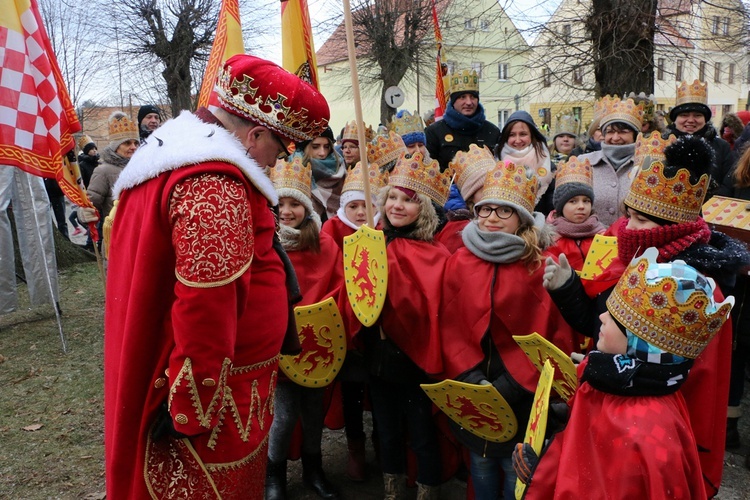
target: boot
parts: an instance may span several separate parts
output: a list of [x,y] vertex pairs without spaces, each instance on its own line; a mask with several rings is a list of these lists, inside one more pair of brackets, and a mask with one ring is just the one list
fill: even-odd
[[440,496],[440,485],[430,486],[422,484],[417,481],[417,500],[438,500]]
[[739,432],[738,427],[738,418],[727,417],[726,434],[726,439],[725,444],[727,449],[735,449],[740,448],[741,445]]
[[329,482],[325,476],[322,466],[322,457],[320,453],[316,454],[306,454],[302,453],[302,460],[303,471],[302,475],[304,485],[312,490],[320,497],[324,499],[340,499],[339,494],[335,487]]
[[346,476],[351,480],[357,482],[362,482],[366,480],[366,464],[365,441],[364,436],[360,438],[347,438],[348,456],[346,471]]
[[402,500],[405,498],[406,486],[406,476],[403,474],[395,474],[383,473],[384,489],[384,500]]
[[286,475],[287,471],[287,461],[285,460],[279,463],[273,462],[269,459],[267,464],[265,488],[265,500],[286,500],[287,496],[286,493],[287,479]]

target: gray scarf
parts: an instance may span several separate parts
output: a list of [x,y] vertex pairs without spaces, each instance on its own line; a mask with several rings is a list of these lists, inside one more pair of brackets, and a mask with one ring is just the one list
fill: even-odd
[[609,145],[602,142],[601,150],[604,156],[613,167],[615,171],[619,170],[623,165],[633,158],[635,151],[635,143],[624,145]]
[[466,226],[462,232],[462,239],[465,245],[474,255],[483,260],[489,262],[503,264],[512,263],[518,261],[524,253],[526,246],[524,240],[520,237],[515,235],[501,232],[490,232],[479,229],[478,222],[474,219]]

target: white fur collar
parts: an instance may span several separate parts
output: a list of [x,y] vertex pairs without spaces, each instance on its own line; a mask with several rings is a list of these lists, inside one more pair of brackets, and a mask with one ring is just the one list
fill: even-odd
[[119,177],[114,187],[114,197],[119,198],[120,191],[132,188],[163,173],[186,166],[211,161],[220,161],[236,165],[273,206],[278,203],[278,197],[272,183],[263,170],[255,161],[248,157],[239,140],[227,130],[215,125],[203,122],[191,113],[184,111],[176,118],[167,121],[151,135],[145,143],[139,147]]

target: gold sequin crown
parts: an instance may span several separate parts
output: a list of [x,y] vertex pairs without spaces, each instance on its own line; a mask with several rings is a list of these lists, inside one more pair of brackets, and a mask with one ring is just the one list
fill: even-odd
[[451,168],[447,169],[441,173],[439,163],[435,160],[425,157],[419,152],[410,155],[401,155],[396,163],[393,170],[390,174],[388,185],[407,188],[427,196],[439,206],[443,206],[447,202],[451,181]]
[[524,166],[500,160],[496,165],[486,176],[483,189],[482,200],[491,199],[508,201],[526,209],[529,213],[533,213],[539,184],[535,175]]
[[464,70],[463,71],[449,75],[449,94],[465,92],[479,92],[479,79],[475,70]]
[[387,135],[377,134],[373,140],[367,144],[367,158],[370,163],[379,166],[384,166],[398,159],[402,154],[407,152],[406,146],[400,135],[390,130]]
[[138,128],[136,124],[122,112],[114,112],[109,119],[109,138],[110,142],[119,142],[131,139],[138,141],[139,137]]
[[641,132],[638,135],[635,143],[634,166],[639,169],[648,168],[653,163],[657,161],[665,161],[664,149],[678,139],[673,135],[671,135],[666,139],[662,139],[661,135],[657,130],[644,136]]
[[[633,181],[624,202],[628,206],[640,212],[673,222],[678,223],[695,221],[699,217],[709,181],[709,175],[703,174],[694,185],[690,180],[691,172],[685,168],[680,168],[672,178],[666,178],[664,172],[663,147],[661,157],[653,160],[646,159]],[[657,140],[655,137],[650,144],[656,149]],[[660,147],[670,144],[668,141],[661,141]],[[658,155],[658,149],[651,154]]]
[[677,89],[675,105],[676,106],[687,103],[698,103],[707,105],[708,101],[708,97],[707,84],[696,79],[691,84],[686,81],[681,82]]
[[556,186],[560,186],[569,183],[578,183],[593,187],[593,174],[592,167],[589,160],[585,158],[580,158],[573,156],[566,161],[561,163],[558,167],[555,179]]
[[455,182],[460,192],[466,181],[478,174],[484,175],[495,167],[496,161],[491,151],[486,147],[480,147],[475,144],[471,144],[468,151],[458,151],[448,165],[455,173]]
[[407,111],[403,111],[401,117],[394,117],[392,121],[388,125],[388,129],[395,132],[399,135],[402,136],[413,133],[424,133],[424,123],[418,113],[415,111],[413,115]]
[[687,358],[695,359],[719,331],[729,315],[734,302],[732,296],[717,305],[713,300],[713,291],[715,284],[681,261],[662,264],[657,263],[658,250],[650,248],[630,264],[607,300],[607,307],[611,315],[627,329],[642,340],[664,351]]
[[[344,183],[342,188],[342,192],[353,191],[357,191],[364,192],[363,168],[361,162],[357,162],[355,166],[347,171]],[[381,173],[377,165],[371,163],[368,165],[369,175],[369,181],[371,193],[376,194],[388,183],[388,173]]]
[[[358,142],[359,141],[357,129],[357,121],[351,121],[345,125],[341,140],[342,142],[348,140]],[[367,142],[372,141],[375,135],[375,133],[371,126],[366,126],[365,131],[365,137]]]
[[611,96],[607,95],[600,100],[601,110],[600,124],[605,124],[614,121],[623,122],[628,124],[636,130],[640,132],[644,116],[644,109],[643,104],[637,104],[631,99],[622,100],[617,96]]
[[556,115],[556,123],[553,135],[556,136],[562,134],[568,134],[577,137],[580,131],[580,122],[569,110]]
[[311,185],[312,173],[310,165],[304,166],[300,155],[295,155],[291,157],[291,161],[286,161],[282,159],[277,160],[275,167],[270,170],[269,175],[275,189],[293,189],[299,191],[309,198],[311,198]]

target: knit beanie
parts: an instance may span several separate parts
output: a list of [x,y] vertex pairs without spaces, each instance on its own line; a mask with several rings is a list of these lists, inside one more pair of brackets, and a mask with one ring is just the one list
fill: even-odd
[[161,117],[161,113],[158,107],[154,105],[149,104],[141,106],[138,112],[137,118],[139,127],[144,118],[149,114],[154,113]]
[[590,186],[582,183],[574,182],[570,182],[555,187],[553,194],[553,206],[556,212],[560,216],[562,216],[564,205],[573,197],[582,195],[587,197],[594,201],[594,195],[593,188]]
[[96,144],[93,142],[88,142],[83,148],[83,153],[85,154],[89,154],[89,152],[93,149],[97,148]]

